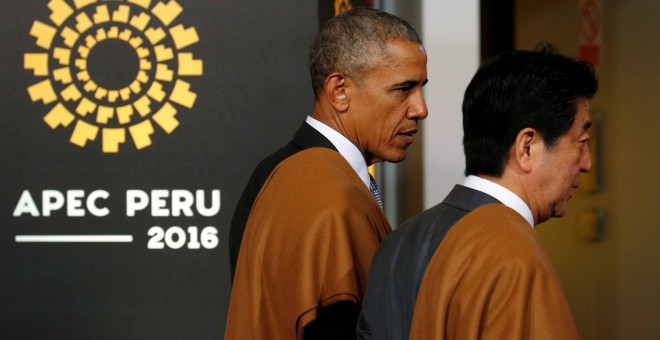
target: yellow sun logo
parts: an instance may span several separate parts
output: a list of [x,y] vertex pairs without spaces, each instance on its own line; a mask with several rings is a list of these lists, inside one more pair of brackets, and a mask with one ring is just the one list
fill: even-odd
[[200,40],[195,29],[174,22],[184,10],[176,0],[152,4],[152,0],[103,1],[95,0],[50,0],[47,5],[50,10],[50,24],[35,20],[29,32],[41,52],[24,54],[24,67],[41,80],[27,88],[32,102],[40,101],[51,107],[43,118],[51,129],[72,127],[70,143],[81,147],[100,138],[103,153],[117,153],[129,136],[137,150],[150,146],[157,126],[168,134],[179,126],[177,114],[181,108],[192,109],[198,94],[191,91],[191,84],[181,78],[203,75],[203,62],[184,50]]

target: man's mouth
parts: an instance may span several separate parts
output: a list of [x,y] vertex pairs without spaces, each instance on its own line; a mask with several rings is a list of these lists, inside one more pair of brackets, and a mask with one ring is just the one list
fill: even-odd
[[407,130],[399,133],[399,135],[403,135],[412,137],[414,135],[417,133],[417,129],[410,129],[412,130]]

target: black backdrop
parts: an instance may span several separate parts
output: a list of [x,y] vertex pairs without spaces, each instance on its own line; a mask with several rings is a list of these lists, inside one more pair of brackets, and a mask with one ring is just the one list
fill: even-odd
[[[99,339],[222,339],[230,291],[226,242],[231,214],[249,174],[259,159],[286,142],[314,106],[306,64],[308,47],[327,8],[333,9],[334,1],[280,0],[233,1],[211,0],[146,0],[97,2],[92,0],[0,1],[0,67],[1,81],[0,123],[0,338],[13,339],[52,338]],[[33,236],[58,236],[88,235],[120,236],[123,242],[46,242]],[[117,34],[112,27],[141,39],[141,44]],[[125,134],[123,143],[113,143],[113,133]],[[145,110],[137,101],[145,96],[151,105]],[[211,202],[214,191],[220,195],[219,208]],[[164,37],[158,41],[151,29],[164,31]],[[54,90],[31,87],[44,81]],[[124,97],[109,92],[129,87]],[[83,117],[82,103],[94,104]],[[133,135],[132,126],[148,127]],[[69,69],[72,80],[63,75],[61,68]],[[69,61],[61,55],[69,48]],[[82,31],[77,36],[65,28]],[[130,88],[140,76],[138,87]],[[129,197],[140,197],[130,204]]]

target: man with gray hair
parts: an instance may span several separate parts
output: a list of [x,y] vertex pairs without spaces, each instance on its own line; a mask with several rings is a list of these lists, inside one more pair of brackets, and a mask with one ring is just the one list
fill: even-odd
[[230,252],[233,274],[233,285],[225,339],[355,339],[355,328],[366,286],[367,274],[371,259],[380,242],[391,230],[378,202],[379,195],[367,167],[381,161],[398,162],[403,160],[422,119],[428,114],[421,89],[427,80],[425,51],[417,34],[410,24],[397,17],[374,9],[356,8],[330,19],[317,35],[310,52],[309,66],[315,97],[315,108],[289,144],[268,157],[257,166],[236,208],[230,232]]

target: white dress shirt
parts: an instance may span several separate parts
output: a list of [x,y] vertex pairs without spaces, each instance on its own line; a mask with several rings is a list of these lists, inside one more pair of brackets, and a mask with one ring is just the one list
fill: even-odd
[[363,156],[359,149],[349,140],[344,136],[335,130],[323,123],[309,116],[308,115],[306,122],[330,141],[341,155],[345,158],[350,165],[369,189],[370,185],[370,177],[367,165]]
[[534,219],[531,210],[521,198],[505,187],[493,182],[476,176],[470,175],[465,180],[463,185],[472,189],[480,191],[489,195],[495,198],[504,204],[517,212],[533,227],[535,226]]

